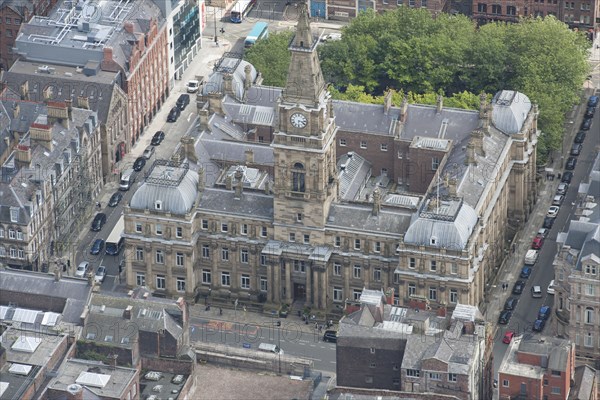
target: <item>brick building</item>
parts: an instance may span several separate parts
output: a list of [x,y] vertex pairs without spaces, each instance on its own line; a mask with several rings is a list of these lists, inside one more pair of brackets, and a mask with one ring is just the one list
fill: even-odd
[[172,161],[156,163],[124,212],[127,253],[127,284],[132,287],[145,285],[168,296],[210,295],[224,301],[235,297],[243,301],[300,304],[336,312],[347,301],[358,301],[362,289],[394,289],[396,304],[410,304],[415,298],[435,309],[461,304],[479,305],[484,299],[485,286],[504,257],[507,240],[528,217],[537,197],[535,181],[535,147],[537,143],[537,109],[521,92],[500,91],[489,105],[484,97],[479,112],[445,108],[441,96],[436,106],[410,105],[392,106],[389,93],[383,106],[331,100],[326,90],[305,6],[301,3],[297,33],[289,48],[293,56],[285,89],[261,86],[258,72],[246,62],[228,53],[219,61],[198,96],[200,130],[183,139]]
[[0,5],[0,70],[9,70],[16,58],[16,56],[13,50],[15,40],[18,35],[21,25],[28,22],[34,15],[43,16],[47,16],[56,3],[56,0],[4,0]]
[[356,1],[342,0],[310,0],[309,7],[311,17],[316,18],[323,18],[331,20],[347,21],[356,17],[359,13],[368,9],[372,9],[377,12],[383,12],[393,10],[399,7],[423,8],[427,9],[434,15],[444,12],[448,12],[451,7],[451,2],[447,0],[360,0]]

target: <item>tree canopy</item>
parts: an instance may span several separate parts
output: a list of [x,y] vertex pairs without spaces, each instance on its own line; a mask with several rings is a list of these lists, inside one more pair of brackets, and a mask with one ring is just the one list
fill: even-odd
[[291,56],[288,47],[290,41],[293,33],[292,31],[287,31],[276,33],[270,33],[268,38],[258,41],[250,48],[246,50],[244,58],[263,74],[263,84],[269,86],[284,87],[286,82],[289,64]]

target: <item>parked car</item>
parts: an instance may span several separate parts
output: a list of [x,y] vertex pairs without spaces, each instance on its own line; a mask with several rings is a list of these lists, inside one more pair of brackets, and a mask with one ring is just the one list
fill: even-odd
[[544,329],[545,325],[545,320],[536,320],[533,325],[533,331],[540,332]]
[[104,246],[105,243],[103,239],[96,239],[93,243],[90,250],[90,254],[94,255],[98,255],[103,250]]
[[584,118],[584,119],[581,125],[581,130],[586,131],[590,130],[592,123],[593,119],[591,118]]
[[196,93],[199,89],[199,81],[197,80],[191,80],[187,82],[186,89],[189,94],[190,93]]
[[580,155],[582,148],[583,147],[581,143],[574,143],[571,148],[570,153],[570,155],[575,156],[576,156]]
[[552,202],[552,205],[560,206],[564,200],[564,195],[563,195],[557,194],[559,195],[555,195]]
[[89,269],[89,262],[85,261],[84,261],[80,263],[77,268],[75,274],[76,277],[85,277]]
[[504,306],[504,310],[512,311],[513,310],[516,308],[518,301],[518,297],[509,297],[505,302]]
[[531,248],[535,250],[539,250],[543,246],[544,240],[544,238],[539,236],[536,236],[533,240]]
[[561,195],[565,195],[567,193],[569,185],[566,183],[560,183],[557,188],[556,193],[557,194]]
[[545,305],[540,308],[537,319],[546,320],[547,320],[550,318],[551,314],[551,307]]
[[118,192],[115,192],[111,197],[108,203],[109,206],[112,207],[116,207],[122,199],[122,193]]
[[510,343],[515,335],[515,332],[511,331],[506,331],[502,341],[504,342],[502,343],[508,344]]
[[547,294],[552,295],[556,294],[555,293],[555,289],[554,287],[555,281],[554,279],[550,281],[547,291]]
[[151,145],[149,146],[147,146],[143,153],[143,157],[146,159],[150,159],[155,152],[155,147]]
[[595,111],[595,107],[587,107],[586,111],[584,115],[585,118],[593,118]]
[[512,292],[513,294],[518,295],[522,294],[523,291],[525,286],[525,281],[521,280],[517,280],[519,281],[516,281],[513,287]]
[[563,183],[569,183],[570,185],[573,175],[573,173],[569,171],[567,171],[563,173],[561,181]]
[[531,293],[533,298],[541,298],[542,296],[542,290],[540,286],[536,285],[533,285],[531,289]]
[[554,224],[555,218],[551,217],[545,217],[544,220],[543,224],[543,228],[550,230]]
[[500,314],[499,316],[498,323],[503,325],[508,324],[509,321],[512,315],[512,312],[507,310],[503,310]]
[[164,139],[165,137],[165,133],[162,131],[157,131],[153,136],[151,141],[151,145],[156,146],[160,145]]
[[537,233],[537,236],[542,236],[540,237],[546,238],[549,232],[549,230],[545,228],[540,228]]
[[548,211],[547,214],[547,216],[552,218],[556,218],[560,209],[560,207],[558,206],[551,206]]
[[94,278],[96,283],[97,282],[101,283],[103,282],[106,275],[106,268],[103,266],[99,266],[97,270]]
[[593,95],[595,96],[590,96],[590,97],[587,104],[589,108],[590,107],[595,107],[598,105],[599,101],[599,96],[597,96]]
[[336,343],[337,341],[337,332],[333,330],[326,330],[323,337],[323,341],[328,342]]
[[586,137],[586,132],[582,131],[579,131],[576,135],[574,141],[574,143],[580,144],[583,143]]
[[577,158],[573,157],[569,157],[567,160],[565,168],[567,170],[574,170],[577,162]]
[[91,229],[93,231],[100,231],[105,223],[107,218],[105,213],[97,213],[92,222]]
[[528,266],[524,266],[521,271],[520,276],[520,278],[527,279],[530,277],[532,270],[532,268]]
[[134,172],[135,171],[141,171],[144,167],[146,163],[146,158],[142,156],[136,159],[133,165]]
[[181,94],[178,99],[176,103],[176,104],[180,111],[183,111],[187,106],[190,102],[190,96],[187,94]]
[[176,106],[177,107],[173,107],[170,111],[167,118],[167,122],[176,122],[179,117],[181,112],[179,108]]

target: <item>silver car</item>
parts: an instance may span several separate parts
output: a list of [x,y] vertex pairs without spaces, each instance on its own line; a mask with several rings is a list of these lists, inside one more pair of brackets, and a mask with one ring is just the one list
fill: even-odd
[[75,276],[83,278],[87,274],[89,266],[89,262],[83,261],[78,266],[75,273]]
[[155,151],[155,147],[153,146],[147,146],[143,153],[143,157],[146,159],[150,159],[154,153]]

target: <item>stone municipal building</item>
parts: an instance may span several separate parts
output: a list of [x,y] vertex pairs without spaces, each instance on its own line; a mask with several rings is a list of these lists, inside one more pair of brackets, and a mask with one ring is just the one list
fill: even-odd
[[462,304],[479,305],[485,298],[485,289],[507,251],[507,241],[526,220],[537,198],[535,179],[538,110],[523,93],[501,90],[490,103],[483,95],[479,112],[445,108],[441,96],[436,106],[401,103],[400,107],[393,106],[388,92],[384,106],[332,100],[322,74],[317,53],[318,38],[311,31],[306,5],[302,3],[296,33],[289,46],[291,58],[286,88],[262,87],[260,73],[236,54],[225,53],[197,96],[200,130],[184,138],[171,160],[156,160],[143,185],[138,188],[125,212],[128,286],[144,286],[167,296],[209,295],[215,298],[275,303],[306,304],[318,309],[337,310],[347,301],[357,301],[363,288],[392,292],[396,304],[435,309]]

